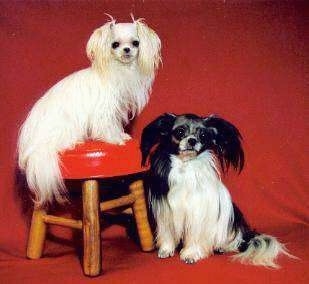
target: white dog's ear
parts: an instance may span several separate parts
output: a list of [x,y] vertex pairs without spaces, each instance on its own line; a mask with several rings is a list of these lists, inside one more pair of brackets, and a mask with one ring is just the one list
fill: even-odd
[[145,75],[153,75],[158,66],[161,61],[161,43],[160,39],[156,33],[144,23],[142,22],[142,18],[134,21],[137,27],[138,35],[140,43],[139,48],[139,52],[138,63],[141,70]]
[[86,49],[87,55],[91,62],[94,67],[100,69],[98,70],[104,71],[104,70],[108,64],[110,59],[111,59],[111,31],[113,24],[114,26],[114,21],[110,21],[112,22],[107,22],[106,24],[99,28],[94,31],[88,41]]

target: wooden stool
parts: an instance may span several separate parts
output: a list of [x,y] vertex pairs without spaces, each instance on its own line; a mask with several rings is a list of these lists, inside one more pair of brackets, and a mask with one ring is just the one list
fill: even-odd
[[77,145],[73,150],[68,150],[60,154],[61,170],[64,179],[82,179],[82,187],[83,215],[82,220],[77,220],[49,215],[45,209],[34,208],[29,237],[27,251],[27,257],[31,259],[37,259],[42,256],[46,232],[47,224],[53,224],[77,229],[83,231],[83,270],[85,275],[90,276],[96,276],[100,274],[101,270],[101,245],[99,216],[100,212],[127,205],[131,206],[133,211],[137,226],[138,233],[142,250],[146,252],[153,250],[153,238],[147,216],[147,211],[142,180],[137,180],[130,184],[129,189],[130,193],[119,198],[103,202],[100,202],[99,193],[98,179],[130,175],[142,172],[147,169],[141,167],[141,158],[138,141],[132,139],[122,146],[109,144],[96,141],[88,141],[82,144]]

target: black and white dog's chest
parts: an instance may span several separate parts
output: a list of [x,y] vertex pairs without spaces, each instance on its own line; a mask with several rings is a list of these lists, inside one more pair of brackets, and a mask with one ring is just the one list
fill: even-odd
[[176,156],[171,155],[171,169],[168,177],[169,189],[167,197],[172,209],[177,202],[178,206],[186,207],[185,204],[192,204],[193,203],[200,206],[213,194],[212,189],[218,182],[217,172],[216,171],[214,162],[210,153],[206,152],[191,160],[185,161],[182,160]]

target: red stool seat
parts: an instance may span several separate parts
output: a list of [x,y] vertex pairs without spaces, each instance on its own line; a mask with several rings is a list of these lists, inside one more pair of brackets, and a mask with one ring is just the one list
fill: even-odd
[[75,148],[62,152],[59,156],[60,158],[61,172],[64,179],[74,179],[97,178],[103,178],[128,175],[142,172],[148,170],[145,167],[141,167],[141,154],[138,141],[136,139],[128,140],[125,145],[116,145],[98,141],[87,141],[81,144],[76,145]]

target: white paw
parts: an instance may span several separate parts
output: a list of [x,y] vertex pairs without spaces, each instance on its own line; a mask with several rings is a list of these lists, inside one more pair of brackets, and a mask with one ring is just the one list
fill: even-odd
[[121,145],[125,145],[126,143],[126,141],[124,140],[120,140],[116,143],[115,144]]
[[174,256],[174,249],[168,249],[160,248],[158,252],[158,257],[161,258],[166,258]]
[[122,132],[124,133],[120,133],[114,136],[106,137],[99,138],[99,140],[109,143],[117,145],[125,145],[128,140],[132,139],[130,135],[126,133]]
[[125,145],[127,141],[131,140],[132,138],[129,134],[125,133],[121,133],[120,136],[119,140],[118,138],[118,143],[115,144],[121,145]]
[[125,140],[120,136],[116,136],[118,137],[107,138],[103,137],[104,138],[98,138],[98,140],[108,143],[116,145],[123,145],[125,144]]
[[129,134],[125,133],[123,133],[122,132],[121,137],[124,141],[128,141],[132,139],[132,138]]
[[205,255],[203,252],[202,248],[195,246],[197,247],[193,247],[183,248],[180,253],[180,259],[186,263],[188,264],[192,264],[205,257]]

